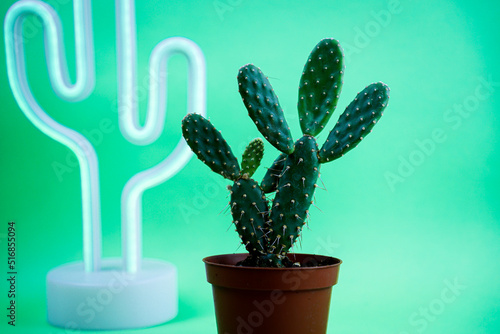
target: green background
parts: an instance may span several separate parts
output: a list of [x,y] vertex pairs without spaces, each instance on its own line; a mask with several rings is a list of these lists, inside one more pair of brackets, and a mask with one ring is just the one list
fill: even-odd
[[[339,284],[334,287],[328,333],[391,333],[395,334],[432,333],[498,333],[500,329],[500,157],[498,153],[500,122],[499,5],[490,1],[409,0],[391,1],[276,1],[258,0],[184,1],[150,0],[137,2],[139,81],[146,77],[149,53],[160,40],[173,36],[189,37],[203,49],[207,65],[207,108],[209,116],[239,156],[249,140],[260,135],[247,116],[237,91],[236,74],[239,67],[252,61],[268,75],[279,97],[296,140],[300,135],[296,106],[298,80],[309,51],[324,36],[339,39],[346,53],[346,70],[338,114],[370,82],[383,81],[391,87],[391,100],[383,118],[370,137],[347,156],[322,168],[322,180],[328,190],[315,193],[319,209],[313,208],[310,229],[304,233],[300,251],[336,256],[343,260]],[[1,333],[64,333],[45,322],[45,275],[53,267],[82,258],[79,171],[69,150],[37,130],[23,115],[9,89],[5,66],[4,43],[0,53],[0,186],[0,310]],[[45,64],[42,29],[32,28],[26,41],[28,71],[34,94],[53,118],[92,139],[99,158],[101,182],[104,256],[120,256],[120,193],[128,178],[164,159],[180,138],[180,122],[186,109],[186,61],[178,56],[169,62],[169,98],[165,131],[158,141],[144,148],[127,143],[118,129],[116,106],[116,58],[114,1],[93,1],[97,81],[94,93],[81,103],[67,103],[57,98],[50,88]],[[180,173],[164,184],[144,193],[144,255],[173,262],[179,269],[180,312],[177,318],[166,325],[126,333],[216,333],[211,291],[201,260],[204,256],[238,251],[238,237],[228,229],[231,218],[218,213],[226,206],[226,182],[194,158]],[[17,327],[6,326],[7,289],[5,232],[10,219],[17,223],[18,299]],[[74,78],[74,49],[72,3],[67,0],[50,0],[61,15],[71,73]],[[274,159],[278,152],[266,143],[265,167]],[[113,122],[110,131],[100,132],[99,125],[104,119]],[[0,7],[2,18],[13,1],[2,0]],[[56,172],[55,166],[66,166],[65,173]],[[141,110],[145,111],[146,99],[140,99]],[[215,5],[227,4],[219,13]],[[484,80],[497,83],[485,86]],[[317,140],[324,143],[325,133]],[[459,287],[449,290],[450,283]]]

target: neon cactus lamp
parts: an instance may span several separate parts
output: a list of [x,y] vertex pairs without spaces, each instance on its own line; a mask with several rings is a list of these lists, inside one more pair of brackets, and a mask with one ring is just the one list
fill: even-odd
[[[76,82],[71,83],[67,67],[60,20],[53,8],[41,1],[21,0],[12,5],[5,18],[4,25],[8,77],[13,94],[21,109],[28,119],[45,134],[71,149],[78,158],[81,174],[83,233],[83,261],[60,266],[50,271],[47,276],[47,295],[48,321],[53,325],[69,329],[115,329],[136,328],[156,325],[174,318],[177,313],[177,275],[175,266],[167,262],[142,258],[142,196],[143,192],[164,182],[181,170],[192,155],[182,137],[173,152],[159,164],[132,177],[126,184],[122,192],[121,202],[123,258],[101,259],[101,225],[99,175],[97,155],[90,142],[81,134],[56,122],[41,107],[32,93],[27,77],[22,36],[22,23],[28,15],[36,15],[43,24],[48,72],[53,89],[58,96],[67,101],[75,102],[85,99],[94,90],[95,74],[92,26],[90,0],[74,0],[75,47],[76,61]],[[150,59],[149,105],[144,126],[139,124],[136,90],[136,33],[134,0],[116,0],[119,88],[118,86],[120,115],[119,120],[121,132],[128,141],[136,145],[145,145],[154,142],[164,130],[166,107],[166,80],[167,60],[174,54],[180,54],[186,57],[189,69],[188,112],[205,115],[205,64],[203,54],[196,44],[184,38],[176,37],[163,40],[152,51]]]

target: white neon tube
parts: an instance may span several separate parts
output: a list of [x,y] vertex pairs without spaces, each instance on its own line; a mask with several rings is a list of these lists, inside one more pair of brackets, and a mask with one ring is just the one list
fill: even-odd
[[[140,127],[136,91],[137,78],[136,63],[136,32],[133,0],[117,0],[117,24],[119,88],[119,100],[120,128],[124,136],[132,143],[144,145],[155,141],[164,130],[164,126],[166,111],[167,87],[167,61],[174,54],[182,54],[188,60],[188,113],[192,112],[206,115],[206,73],[204,56],[200,48],[193,42],[185,38],[175,37],[164,40],[155,47],[151,54],[149,64],[149,95],[147,115],[144,127]],[[122,249],[126,270],[133,273],[140,269],[142,254],[142,196],[145,190],[163,183],[181,170],[191,157],[191,151],[182,137],[173,152],[163,161],[157,165],[147,170],[137,174],[128,181],[122,193],[121,203],[122,211]]]
[[50,137],[66,146],[76,154],[79,162],[81,173],[83,231],[83,246],[84,266],[86,271],[95,271],[100,269],[101,247],[101,225],[99,179],[97,156],[90,142],[82,135],[56,122],[43,110],[32,93],[27,77],[22,31],[22,25],[25,18],[29,15],[37,15],[42,22],[44,30],[47,66],[51,84],[56,94],[63,99],[69,101],[78,101],[84,99],[93,91],[95,84],[95,74],[93,40],[91,16],[91,6],[89,0],[74,0],[75,49],[76,59],[76,82],[72,84],[69,76],[63,42],[61,22],[56,12],[47,4],[41,1],[23,0],[12,5],[6,15],[4,23],[4,31],[6,51],[7,71],[10,84],[14,97],[25,115],[37,128]]
[[[154,142],[164,130],[167,100],[167,61],[173,54],[180,54],[186,57],[188,61],[189,84],[188,89],[188,111],[206,115],[206,74],[204,57],[200,48],[193,42],[185,38],[175,37],[164,40],[155,47],[151,54],[149,64],[149,92],[147,112],[144,126],[139,125],[139,114],[137,94],[137,47],[135,15],[135,3],[131,0],[116,0],[116,11],[118,56],[118,90],[119,94],[118,103],[120,130],[125,138],[132,143],[139,145],[144,145]],[[137,272],[141,268],[142,250],[142,196],[145,190],[163,183],[177,173],[190,160],[191,152],[181,137],[173,153],[159,164],[132,177],[123,188],[121,199],[122,223],[122,250],[124,265],[127,271],[131,273]]]
[[[95,73],[90,0],[74,0],[76,66],[77,79],[74,85],[70,82],[62,39],[62,30],[59,18],[51,7],[40,1],[22,0],[12,6],[5,17],[5,37],[8,75],[13,93],[21,109],[32,123],[44,133],[65,145],[75,153],[79,161],[81,172],[82,196],[84,262],[86,271],[96,271],[100,269],[101,247],[101,227],[99,181],[97,156],[90,142],[80,134],[56,122],[44,112],[32,94],[27,78],[22,37],[22,24],[27,15],[38,15],[43,23],[46,43],[47,63],[51,84],[57,95],[68,101],[80,101],[90,94],[95,84]],[[150,78],[150,91],[146,124],[140,128],[136,94],[136,34],[134,0],[116,0],[117,12],[120,127],[123,134],[132,143],[144,145],[155,141],[163,131],[166,111],[167,76],[167,61],[173,54],[181,54],[187,58],[189,76],[188,99],[188,111],[205,115],[206,89],[205,61],[201,50],[194,42],[180,37],[170,38],[159,43],[151,53],[149,70]],[[142,195],[144,191],[164,182],[178,172],[189,160],[191,152],[181,137],[173,153],[158,165],[134,176],[127,183],[122,193],[122,238],[125,267],[130,272],[135,272],[140,268],[142,241]]]

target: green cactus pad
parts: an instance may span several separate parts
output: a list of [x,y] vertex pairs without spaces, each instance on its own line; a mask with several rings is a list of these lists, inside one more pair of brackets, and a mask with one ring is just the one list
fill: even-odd
[[237,159],[233,154],[229,146],[220,133],[209,121],[199,114],[188,114],[182,121],[182,133],[187,143],[200,160],[202,161],[214,171],[224,177],[235,181],[239,178],[240,174],[239,164]]
[[269,253],[284,255],[298,238],[306,221],[309,208],[312,202],[317,180],[319,173],[319,163],[317,155],[318,147],[314,137],[305,135],[295,143],[295,151],[287,157],[279,183],[275,198],[271,207],[270,222],[272,230],[269,234]]
[[344,70],[343,57],[343,53],[338,41],[334,39],[322,39],[315,47],[311,53],[305,65],[299,86],[299,94],[298,107],[300,124],[303,133],[308,135],[315,136],[323,130],[335,109],[340,95]]
[[264,143],[261,138],[257,138],[252,141],[249,144],[246,148],[243,154],[241,168],[241,175],[247,174],[248,177],[250,177],[254,174],[256,170],[260,165],[264,152]]
[[251,64],[240,67],[238,74],[239,92],[248,111],[249,115],[265,138],[275,147],[282,152],[288,154],[292,153],[294,149],[290,130],[285,118],[277,97],[271,85],[266,77],[259,68]]
[[266,193],[270,193],[276,191],[279,182],[280,176],[283,170],[287,156],[285,153],[281,153],[278,157],[273,163],[272,165],[267,171],[261,183],[262,190]]
[[265,236],[266,230],[266,223],[268,219],[268,203],[263,192],[255,180],[242,178],[234,182],[231,188],[231,199],[230,203],[231,213],[233,217],[233,222],[240,237],[247,250],[252,254],[265,254],[267,251],[267,240]]
[[356,97],[349,105],[339,119],[336,125],[330,133],[325,143],[319,152],[320,162],[325,163],[339,158],[358,145],[363,138],[367,136],[383,114],[383,111],[388,104],[389,96],[389,87],[382,82],[378,82],[368,86],[356,96]]

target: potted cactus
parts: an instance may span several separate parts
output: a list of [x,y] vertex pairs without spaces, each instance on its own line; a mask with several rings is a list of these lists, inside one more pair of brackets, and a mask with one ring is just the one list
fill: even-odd
[[299,87],[298,113],[303,136],[294,142],[277,97],[267,78],[260,69],[251,64],[241,67],[237,75],[240,94],[250,117],[266,140],[281,152],[270,167],[260,183],[252,178],[263,156],[264,142],[257,138],[248,145],[243,154],[241,166],[221,134],[208,120],[197,114],[189,114],[182,121],[183,136],[195,154],[216,173],[233,182],[228,188],[230,192],[230,208],[236,230],[249,254],[228,254],[205,258],[208,280],[213,286],[218,333],[325,333],[332,287],[337,281],[340,259],[317,255],[290,253],[291,249],[300,236],[308,218],[321,165],[339,158],[352,149],[368,134],[379,119],[388,102],[390,89],[381,82],[371,84],[359,93],[339,118],[322,147],[319,148],[315,138],[324,128],[335,110],[341,89],[344,69],[342,48],[335,39],[323,39],[315,46],[304,67]]

